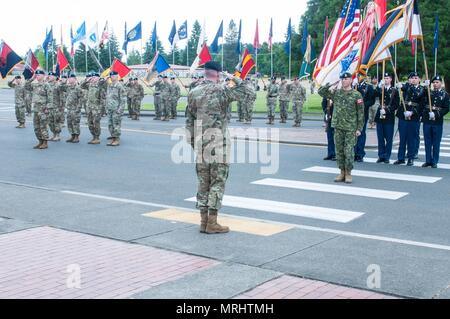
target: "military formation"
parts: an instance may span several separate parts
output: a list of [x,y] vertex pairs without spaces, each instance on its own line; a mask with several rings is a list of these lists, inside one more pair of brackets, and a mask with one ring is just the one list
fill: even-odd
[[399,145],[397,159],[393,164],[414,166],[414,160],[418,158],[420,146],[420,128],[422,122],[426,159],[422,167],[438,168],[440,145],[442,140],[444,117],[449,112],[450,102],[449,95],[443,87],[443,78],[437,74],[431,81],[426,80],[422,84],[418,72],[411,72],[408,77],[408,82],[393,84],[393,76],[386,72],[379,84],[377,78],[370,83],[362,81],[352,88],[352,76],[349,72],[341,75],[341,89],[334,89],[329,83],[319,89],[319,94],[323,97],[322,106],[325,116],[328,145],[328,152],[324,160],[335,160],[342,173],[334,181],[352,183],[351,173],[354,161],[363,162],[365,154],[366,130],[369,121],[370,128],[376,128],[378,143],[378,156],[377,163],[390,164],[394,138],[396,117],[398,121]]

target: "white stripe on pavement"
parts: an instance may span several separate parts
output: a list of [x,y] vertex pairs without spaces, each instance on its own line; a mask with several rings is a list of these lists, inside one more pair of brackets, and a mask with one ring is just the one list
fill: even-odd
[[[328,208],[313,206],[308,206],[284,202],[265,200],[253,198],[230,196],[224,196],[222,203],[223,206],[268,212],[271,213],[280,214],[317,219],[343,223],[348,223],[362,216],[365,213]],[[193,202],[197,201],[196,197],[186,199],[186,201]]]
[[[450,157],[450,153],[446,153],[440,152],[440,157]],[[424,155],[422,156],[426,155],[426,153],[421,151],[420,150],[419,155]],[[392,150],[392,153],[397,154],[398,154],[398,150]]]
[[[449,151],[450,149],[450,147],[442,146],[440,148],[441,151]],[[420,146],[420,149],[423,150],[425,149],[425,146]]]
[[327,184],[323,184],[306,182],[292,180],[274,179],[269,178],[253,182],[250,184],[269,186],[289,188],[314,191],[349,195],[376,198],[393,200],[397,200],[409,194],[408,193],[365,188],[357,187],[343,186]]
[[[450,164],[443,164],[439,163],[438,165],[438,169],[443,169],[450,170]],[[375,158],[369,158],[365,157],[364,160],[364,162],[369,163],[377,163],[375,162],[379,159]],[[414,161],[414,167],[420,167],[425,163],[423,162]],[[391,159],[390,164],[392,164],[396,161]],[[381,166],[386,164],[379,164]]]
[[[356,170],[352,170],[352,175],[356,176],[383,179],[414,182],[427,183],[435,183],[443,178],[437,177],[433,177],[416,175],[402,174],[397,174],[381,172],[374,171]],[[335,174],[339,174],[340,170],[337,168],[327,167],[315,166],[302,170],[308,172],[322,173]]]
[[[449,146],[450,144],[450,142],[441,142],[441,146]],[[425,145],[425,143],[423,142],[421,142],[421,145]]]

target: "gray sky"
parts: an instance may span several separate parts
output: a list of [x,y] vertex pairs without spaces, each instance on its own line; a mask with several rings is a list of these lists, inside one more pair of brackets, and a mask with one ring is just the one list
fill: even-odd
[[[292,23],[297,27],[301,15],[305,12],[307,0],[246,1],[238,0],[215,1],[211,0],[176,0],[143,2],[139,1],[132,1],[128,2],[116,0],[100,1],[94,0],[63,1],[49,0],[20,2],[20,7],[12,6],[18,2],[9,1],[3,4],[2,11],[12,14],[4,14],[0,22],[0,38],[7,42],[19,55],[23,55],[27,50],[43,44],[46,29],[53,25],[54,37],[60,42],[62,25],[64,43],[69,47],[70,41],[70,25],[73,25],[74,32],[82,22],[86,20],[87,32],[98,22],[100,34],[107,20],[122,44],[124,33],[124,24],[126,20],[129,30],[142,20],[144,43],[150,36],[156,19],[158,36],[167,50],[169,46],[168,36],[175,18],[178,27],[183,21],[188,20],[188,32],[191,33],[192,23],[197,19],[202,24],[205,19],[208,44],[212,41],[223,18],[225,33],[231,18],[238,22],[241,17],[243,21],[242,41],[252,43],[254,36],[257,18],[259,21],[260,43],[267,41],[270,27],[270,17],[274,22],[274,41],[282,41],[286,32],[289,18],[292,18]],[[140,50],[140,41],[129,44],[129,50],[135,48]],[[184,48],[186,41],[181,41],[179,46]],[[128,7],[123,7],[126,2]]]

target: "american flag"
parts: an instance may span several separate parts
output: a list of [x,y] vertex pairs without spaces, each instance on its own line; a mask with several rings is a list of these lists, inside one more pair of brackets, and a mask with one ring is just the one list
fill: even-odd
[[346,53],[354,42],[358,34],[361,16],[360,7],[360,0],[347,0],[341,11],[338,19],[320,55],[314,71],[314,79],[320,71],[321,68],[327,66],[338,58],[344,53]]

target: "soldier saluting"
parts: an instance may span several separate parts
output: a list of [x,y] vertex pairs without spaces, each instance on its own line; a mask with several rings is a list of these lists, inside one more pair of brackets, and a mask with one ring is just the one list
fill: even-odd
[[425,142],[426,161],[421,167],[429,167],[436,168],[439,161],[440,146],[442,138],[444,117],[449,111],[450,100],[449,95],[442,87],[442,78],[438,75],[432,79],[433,89],[431,93],[431,98],[432,106],[431,111],[428,107],[423,109],[422,117],[424,138]]
[[337,164],[341,172],[334,182],[339,182],[352,183],[352,179],[351,172],[353,168],[354,158],[354,147],[356,144],[356,140],[361,134],[364,124],[364,102],[361,94],[352,88],[352,73],[346,72],[340,76],[342,85],[342,89],[332,90],[329,83],[319,89],[319,94],[323,97],[333,100],[334,106],[331,127],[335,129],[335,143]]

